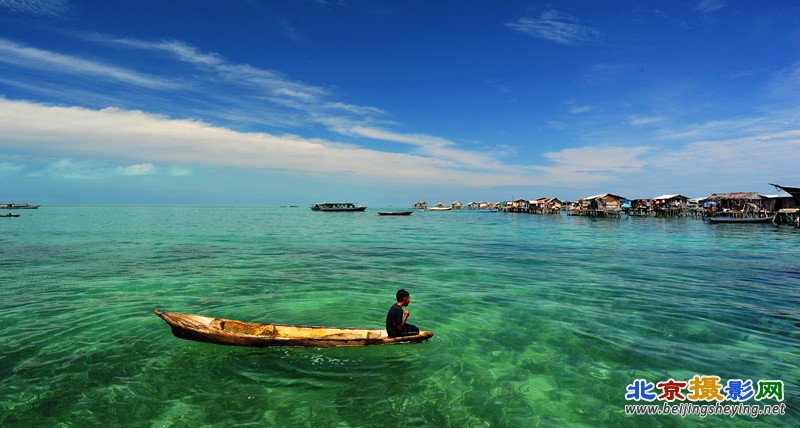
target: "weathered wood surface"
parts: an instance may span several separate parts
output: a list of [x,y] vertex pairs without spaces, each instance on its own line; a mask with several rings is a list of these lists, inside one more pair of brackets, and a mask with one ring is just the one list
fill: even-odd
[[183,339],[224,345],[262,347],[281,346],[328,347],[363,346],[420,342],[432,337],[434,333],[427,331],[420,331],[419,335],[390,338],[384,329],[344,328],[253,323],[235,320],[186,314],[166,313],[155,309],[154,313],[170,325],[174,336]]

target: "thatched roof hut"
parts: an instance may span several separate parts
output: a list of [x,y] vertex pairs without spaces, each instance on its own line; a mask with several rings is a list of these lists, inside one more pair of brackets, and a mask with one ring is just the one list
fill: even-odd
[[679,203],[686,203],[689,198],[685,196],[678,194],[671,194],[669,195],[662,195],[651,198],[654,200],[659,201],[663,200],[666,203],[674,202]]
[[704,205],[708,206],[709,204],[714,206],[718,209],[725,209],[735,211],[741,211],[745,212],[754,211],[758,211],[767,208],[764,204],[764,197],[756,192],[733,192],[729,193],[715,193],[705,199]]
[[595,206],[599,207],[618,208],[622,205],[621,204],[626,198],[622,196],[606,193],[587,197],[583,198],[578,201],[583,205]]
[[715,193],[705,199],[708,201],[722,201],[726,200],[737,201],[757,201],[763,199],[763,196],[755,192],[732,192],[728,193]]

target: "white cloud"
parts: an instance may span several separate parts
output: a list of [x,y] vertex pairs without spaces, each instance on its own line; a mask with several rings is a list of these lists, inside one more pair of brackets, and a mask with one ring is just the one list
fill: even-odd
[[24,46],[5,39],[0,39],[0,62],[3,62],[26,68],[81,76],[88,78],[100,78],[152,89],[181,89],[181,84],[154,76],[140,73],[122,68],[116,67],[36,48]]
[[579,148],[570,148],[555,152],[545,153],[544,157],[552,161],[555,165],[539,168],[549,176],[560,181],[573,184],[584,183],[588,180],[610,180],[617,174],[629,174],[642,172],[646,164],[640,157],[652,149],[645,147],[581,147]]
[[192,170],[188,168],[182,167],[172,167],[169,171],[169,175],[175,177],[182,177],[192,175]]
[[266,95],[270,95],[282,100],[304,103],[318,103],[328,95],[328,91],[320,87],[290,80],[279,73],[274,71],[261,69],[244,64],[231,64],[221,55],[203,52],[192,46],[179,41],[167,41],[153,42],[128,38],[122,39],[106,38],[95,34],[91,39],[97,41],[119,46],[144,50],[165,52],[171,55],[176,59],[196,66],[202,67],[220,77],[237,84],[244,85],[259,89]]
[[52,162],[44,168],[27,174],[32,177],[44,177],[69,180],[86,180],[107,178],[113,174],[111,170],[93,161],[85,160],[77,160],[69,158],[65,158]]
[[672,150],[663,152],[649,160],[653,170],[652,175],[659,175],[667,177],[679,177],[687,183],[694,183],[693,187],[685,191],[693,192],[697,188],[701,189],[700,195],[715,192],[742,191],[758,191],[769,183],[787,179],[789,185],[800,182],[797,166],[800,162],[800,129],[780,132],[757,134],[736,138],[724,138],[712,140],[700,140]]
[[[420,135],[405,135],[362,129],[355,131],[376,138],[391,139],[420,147],[420,154],[389,153],[321,139],[305,139],[297,136],[239,132],[192,120],[177,120],[142,112],[113,109],[94,110],[76,107],[57,107],[0,98],[0,148],[13,150],[32,149],[69,159],[51,166],[49,174],[72,178],[96,178],[109,172],[103,169],[71,158],[129,159],[135,161],[133,165],[113,170],[115,174],[151,174],[155,168],[152,164],[190,164],[250,168],[271,168],[323,173],[353,172],[356,176],[426,182],[454,182],[493,185],[516,183],[527,179],[519,174],[506,174],[502,168],[491,168],[500,164],[489,156],[456,150],[446,140]],[[174,176],[188,174],[189,170],[177,168],[171,170]]]
[[787,169],[796,170],[797,163],[800,158],[800,129],[780,132],[754,135],[737,138],[725,138],[713,140],[702,140],[691,143],[672,152],[669,157],[663,159],[663,164],[676,167],[694,162],[700,165],[710,165],[717,170],[738,174],[753,174],[761,170],[771,171]]
[[505,26],[515,31],[533,36],[542,39],[565,45],[582,45],[596,43],[598,39],[602,38],[602,33],[597,30],[579,23],[578,19],[568,14],[552,9],[544,11],[535,18],[523,17],[514,22],[505,23]]
[[577,106],[572,108],[568,111],[572,114],[580,114],[588,112],[592,110],[592,106]]
[[[36,175],[41,176],[75,179],[95,179],[113,176],[165,175],[182,176],[191,174],[191,170],[180,165],[192,165],[287,170],[324,174],[348,173],[357,178],[422,184],[453,185],[476,188],[515,185],[531,186],[596,183],[617,179],[620,175],[640,173],[645,164],[639,157],[650,149],[643,147],[586,147],[543,154],[553,165],[542,167],[536,158],[524,165],[503,164],[490,153],[461,151],[449,140],[422,134],[400,134],[376,128],[354,127],[350,131],[353,135],[414,146],[413,153],[395,153],[369,149],[333,141],[288,135],[237,132],[198,121],[172,119],[142,112],[113,109],[93,110],[76,107],[58,107],[0,99],[0,149],[12,150],[32,149],[63,158]],[[128,165],[112,167],[104,159],[128,159]]]
[[[232,63],[219,54],[204,52],[191,45],[177,40],[151,41],[127,38],[117,38],[96,34],[83,36],[87,40],[112,46],[168,54],[170,58],[194,66],[198,72],[192,77],[203,82],[197,85],[197,98],[214,98],[213,105],[225,104],[239,111],[235,116],[244,117],[247,122],[253,122],[253,118],[247,118],[252,110],[265,111],[265,103],[276,105],[280,111],[276,114],[261,114],[288,126],[306,126],[310,123],[322,125],[337,133],[355,125],[375,122],[375,117],[385,115],[384,111],[377,107],[357,105],[332,99],[333,95],[330,89],[291,79],[277,71],[258,68],[247,64]],[[231,85],[241,93],[234,98],[229,96]],[[288,112],[296,112],[294,117]]]
[[498,161],[488,154],[477,152],[472,152],[458,149],[454,142],[438,137],[421,134],[407,134],[397,133],[381,129],[356,126],[349,130],[350,134],[378,140],[401,143],[416,146],[418,154],[437,159],[442,162],[442,166],[461,168],[466,167],[476,170],[493,170],[504,167]]
[[641,126],[652,125],[664,121],[664,118],[659,116],[637,116],[629,119],[628,123],[633,126]]
[[0,176],[12,176],[24,170],[27,166],[10,162],[0,162]]
[[150,163],[142,163],[123,167],[119,167],[115,170],[120,174],[123,175],[133,176],[148,175],[152,174],[155,170],[155,166]]
[[[710,122],[675,130],[663,130],[653,135],[650,144],[628,147],[607,145],[573,148],[546,153],[540,157],[527,155],[528,159],[512,165],[501,162],[498,153],[462,150],[455,142],[439,137],[422,134],[403,134],[375,127],[353,126],[341,131],[351,136],[403,144],[411,147],[411,153],[392,153],[329,140],[287,135],[235,131],[196,120],[179,120],[139,111],[116,109],[95,110],[77,107],[58,107],[0,98],[0,151],[10,153],[24,150],[43,153],[62,159],[32,175],[63,179],[102,179],[112,177],[168,176],[177,177],[192,175],[192,169],[186,165],[286,170],[323,174],[351,174],[354,180],[384,180],[409,184],[452,186],[477,189],[495,186],[567,186],[585,189],[601,186],[595,193],[606,191],[624,193],[620,186],[662,181],[703,183],[727,180],[725,189],[737,190],[736,183],[746,179],[749,184],[755,179],[767,182],[783,177],[800,163],[800,130],[774,132],[797,120],[792,115]],[[0,163],[0,174],[24,170],[17,162]],[[630,124],[656,123],[660,117],[629,117]],[[693,193],[698,186],[674,190]],[[738,138],[726,138],[732,134],[743,135]]]
[[177,176],[170,171],[163,174],[160,168],[150,163],[143,163],[124,166],[114,166],[105,161],[93,159],[77,159],[73,157],[67,157],[49,162],[46,166],[37,170],[31,170],[27,175],[31,177],[43,177],[64,180],[103,180],[115,177],[130,177],[156,175],[160,175]]

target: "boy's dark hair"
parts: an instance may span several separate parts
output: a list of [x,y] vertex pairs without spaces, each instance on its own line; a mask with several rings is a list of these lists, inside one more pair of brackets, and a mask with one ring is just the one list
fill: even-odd
[[403,301],[405,298],[409,296],[409,294],[406,290],[402,289],[401,289],[397,291],[396,296],[397,302]]

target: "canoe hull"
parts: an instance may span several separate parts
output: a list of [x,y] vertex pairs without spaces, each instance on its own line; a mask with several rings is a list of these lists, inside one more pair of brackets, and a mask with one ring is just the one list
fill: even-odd
[[384,330],[374,329],[341,328],[254,323],[218,318],[212,318],[195,315],[167,313],[156,310],[153,312],[170,326],[175,337],[188,340],[232,346],[268,347],[281,346],[310,347],[348,347],[421,342],[432,337],[433,332],[421,331],[419,335],[393,338],[389,338]]
[[771,217],[749,218],[723,217],[711,217],[705,219],[711,223],[768,223],[773,222],[775,216],[770,216]]

